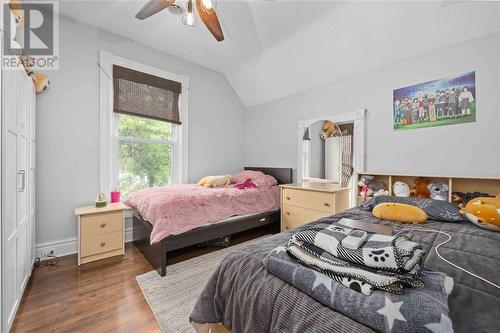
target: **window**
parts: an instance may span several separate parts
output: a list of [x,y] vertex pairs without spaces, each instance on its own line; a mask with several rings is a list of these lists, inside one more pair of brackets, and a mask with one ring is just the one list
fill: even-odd
[[106,194],[116,188],[122,192],[122,198],[126,199],[131,193],[143,188],[185,182],[187,178],[187,116],[189,85],[189,78],[115,56],[101,50],[100,55],[100,89],[101,93],[100,108],[100,191]]
[[174,153],[177,149],[177,125],[157,120],[134,116],[116,113],[116,141],[117,169],[115,182],[122,193],[124,199],[131,193],[144,188],[149,187],[171,184],[172,182],[173,167],[176,165]]

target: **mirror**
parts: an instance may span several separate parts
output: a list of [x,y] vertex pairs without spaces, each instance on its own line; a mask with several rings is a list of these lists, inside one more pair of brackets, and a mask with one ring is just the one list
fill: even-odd
[[352,141],[353,126],[353,122],[338,124],[328,120],[319,120],[310,124],[305,130],[302,139],[302,182],[338,184],[346,187],[353,173],[352,162],[353,140]]

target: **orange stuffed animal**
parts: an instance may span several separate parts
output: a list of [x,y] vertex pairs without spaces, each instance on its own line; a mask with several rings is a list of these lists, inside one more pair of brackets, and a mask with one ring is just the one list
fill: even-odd
[[496,231],[500,231],[500,194],[494,198],[490,197],[480,197],[470,200],[464,208],[459,212],[464,215],[473,223],[480,227],[491,230]]
[[427,178],[419,177],[415,179],[413,188],[412,188],[410,192],[410,196],[420,198],[430,198],[429,188],[428,190],[429,179]]
[[389,220],[401,223],[407,223],[416,224],[425,222],[427,219],[427,214],[420,208],[412,205],[397,203],[391,203],[387,202],[385,203],[381,203],[375,206],[372,212],[375,217],[386,220]]

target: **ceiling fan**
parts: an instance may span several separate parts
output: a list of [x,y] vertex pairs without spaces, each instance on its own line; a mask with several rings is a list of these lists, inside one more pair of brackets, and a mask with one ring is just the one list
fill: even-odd
[[143,6],[135,16],[138,19],[143,20],[167,8],[172,12],[178,14],[183,13],[183,23],[189,26],[196,26],[195,6],[198,15],[217,41],[224,41],[224,36],[215,9],[215,0],[188,0],[183,11],[181,6],[175,3],[177,0],[151,0]]

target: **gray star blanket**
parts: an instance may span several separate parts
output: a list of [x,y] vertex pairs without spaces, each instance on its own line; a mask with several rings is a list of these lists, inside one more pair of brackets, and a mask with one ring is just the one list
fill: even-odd
[[451,292],[454,284],[453,279],[440,272],[432,271],[426,271],[422,278],[426,287],[415,289],[405,289],[404,294],[395,294],[375,289],[369,296],[362,293],[367,284],[357,279],[344,278],[339,281],[302,264],[294,258],[287,254],[285,246],[278,246],[263,261],[267,271],[295,287],[324,305],[376,330],[383,332],[439,332],[444,333],[453,332],[452,323],[449,317],[448,302],[448,296]]
[[403,286],[418,287],[423,287],[420,277],[423,257],[425,253],[419,244],[411,241],[406,236],[392,236],[369,233],[367,238],[359,248],[351,249],[343,247],[341,242],[353,229],[335,223],[326,227],[314,226],[296,233],[291,237],[287,246],[288,253],[307,265],[317,269],[339,282],[345,284],[345,277],[364,282],[360,291],[365,294],[369,294],[375,288],[395,293],[403,293]]

